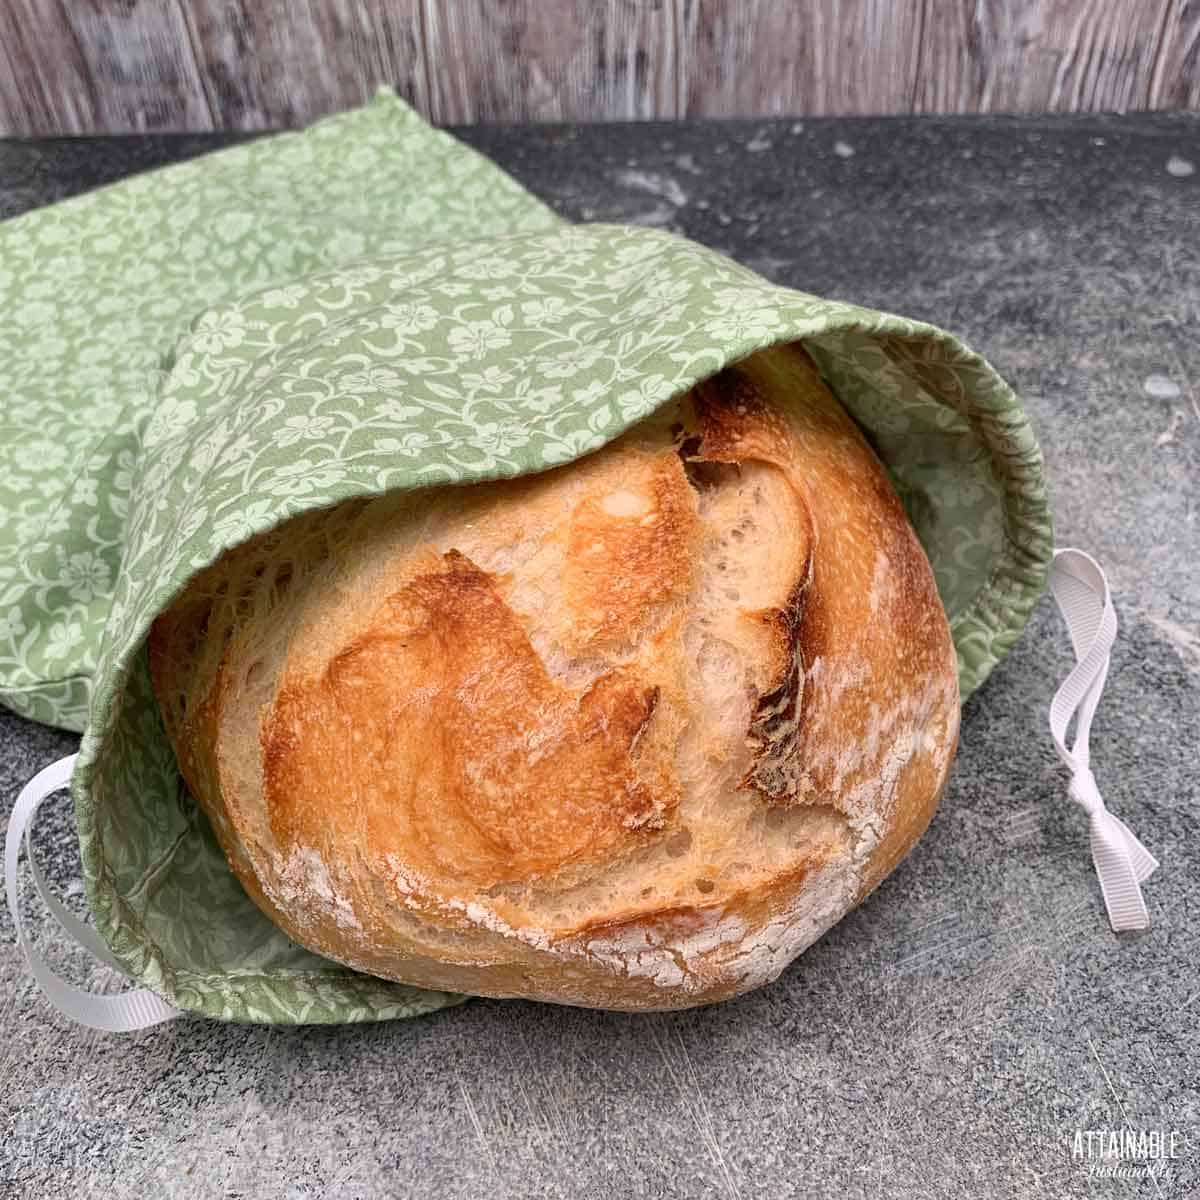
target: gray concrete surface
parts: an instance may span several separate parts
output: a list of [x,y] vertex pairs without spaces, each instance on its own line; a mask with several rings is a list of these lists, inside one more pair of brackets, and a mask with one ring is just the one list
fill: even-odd
[[[1120,939],[1107,928],[1087,848],[1085,818],[1071,803],[1044,728],[1048,701],[1070,662],[1067,637],[1045,601],[1015,651],[967,707],[954,780],[925,840],[880,890],[767,989],[716,1009],[642,1018],[485,1000],[412,1022],[341,1029],[262,1029],[186,1021],[127,1037],[101,1037],[58,1018],[29,982],[6,923],[0,943],[0,1195],[140,1197],[914,1197],[1192,1196],[1200,1187],[1200,937],[1200,786],[1200,118],[912,119],[622,126],[478,128],[461,132],[569,217],[668,226],[726,252],[781,282],[929,319],[966,335],[1023,393],[1047,454],[1060,543],[1088,547],[1108,566],[1122,628],[1108,689],[1094,729],[1094,768],[1108,801],[1164,862],[1146,889],[1153,929]],[[0,213],[11,213],[231,138],[155,138],[0,144]],[[1156,1181],[1095,1178],[1070,1153],[1076,1129],[1179,1130],[1180,1155]],[[74,739],[0,714],[0,812],[9,809],[20,783]],[[46,823],[39,850],[57,884],[79,901],[69,820],[60,810]],[[43,946],[68,974],[114,988],[116,979],[64,949],[45,923]]]

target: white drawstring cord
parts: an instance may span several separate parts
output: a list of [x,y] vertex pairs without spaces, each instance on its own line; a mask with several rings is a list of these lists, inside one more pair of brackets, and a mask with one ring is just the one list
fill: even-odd
[[5,878],[7,899],[18,937],[32,975],[48,999],[60,1011],[78,1023],[107,1032],[131,1032],[184,1015],[146,987],[111,996],[93,993],[65,982],[50,967],[27,935],[19,905],[18,870],[21,844],[24,840],[37,892],[66,934],[99,960],[124,973],[97,932],[74,916],[50,892],[32,854],[31,835],[36,815],[47,797],[69,785],[77,755],[68,756],[43,769],[22,789],[8,823],[5,848]]
[[[1050,707],[1049,725],[1059,757],[1072,772],[1068,795],[1088,813],[1093,858],[1109,920],[1114,931],[1143,930],[1149,927],[1149,918],[1140,886],[1160,865],[1124,823],[1106,808],[1089,765],[1089,738],[1091,725],[1106,679],[1118,625],[1104,572],[1090,555],[1070,548],[1055,551],[1048,585],[1068,627],[1077,663],[1056,694]],[[1078,720],[1072,746],[1066,746],[1067,729],[1073,717]]]

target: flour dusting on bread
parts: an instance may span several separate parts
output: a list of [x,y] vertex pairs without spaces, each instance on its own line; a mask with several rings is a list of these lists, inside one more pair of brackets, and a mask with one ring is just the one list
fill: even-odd
[[389,494],[304,514],[230,552],[196,579],[154,626],[149,644],[152,678],[181,769],[249,894],[295,941],[360,970],[420,986],[620,1009],[671,1009],[720,1000],[768,982],[870,891],[906,853],[931,818],[955,752],[959,710],[953,645],[927,560],[881,465],[798,344],[760,352],[700,384],[602,449],[566,466],[515,480]]

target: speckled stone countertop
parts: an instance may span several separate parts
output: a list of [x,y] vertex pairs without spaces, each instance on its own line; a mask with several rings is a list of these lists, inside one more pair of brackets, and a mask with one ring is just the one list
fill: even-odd
[[[1060,544],[1084,546],[1107,566],[1122,627],[1107,691],[1093,731],[1093,765],[1107,800],[1164,863],[1146,890],[1154,926],[1146,935],[1115,937],[1105,923],[1081,812],[1071,804],[1045,729],[1047,702],[1071,661],[1066,635],[1045,600],[1015,651],[966,707],[959,764],[932,829],[892,878],[769,988],[718,1008],[661,1016],[628,1016],[481,1000],[416,1021],[339,1029],[264,1029],[185,1020],[129,1037],[100,1036],[59,1018],[31,984],[6,923],[0,948],[1,1195],[139,1197],[824,1197],[1193,1196],[1200,1188],[1200,783],[1200,117],[915,119],[478,128],[459,132],[568,217],[669,227],[723,251],[782,283],[927,319],[958,332],[989,357],[1024,397],[1045,451]],[[11,214],[234,139],[218,136],[0,143],[0,216]],[[1076,1129],[1179,1130],[1179,1156],[1155,1182],[1093,1177],[1071,1154]],[[0,810],[7,814],[20,784],[75,739],[0,714]],[[80,904],[69,818],[59,804],[37,841],[52,878]],[[35,915],[47,953],[70,976],[115,989],[114,975],[84,963]]]

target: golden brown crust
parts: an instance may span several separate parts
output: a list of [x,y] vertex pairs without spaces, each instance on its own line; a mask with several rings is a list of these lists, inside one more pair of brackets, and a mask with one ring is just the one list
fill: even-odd
[[724,998],[766,981],[888,874],[929,822],[947,775],[957,736],[958,700],[953,647],[927,561],[883,470],[800,346],[759,353],[702,384],[673,406],[585,460],[529,479],[359,502],[301,518],[225,556],[155,623],[149,645],[152,678],[183,773],[250,896],[297,941],[361,969],[420,985],[618,1008],[677,1008]]
[[590,494],[575,506],[570,518],[564,580],[566,604],[572,618],[572,648],[595,653],[633,637],[658,608],[685,595],[690,581],[692,550],[696,532],[695,504],[679,457],[669,449],[642,463],[641,488],[624,487],[604,495]]
[[[434,872],[482,887],[542,875],[586,854],[595,855],[660,818],[664,797],[653,794],[639,778],[636,745],[654,711],[659,692],[619,669],[607,672],[582,689],[568,689],[550,678],[521,625],[495,589],[493,581],[461,553],[450,550],[437,567],[423,571],[386,599],[353,640],[334,654],[320,674],[307,679],[286,670],[262,733],[264,793],[273,834],[282,854],[302,844],[333,852],[339,829],[363,816],[371,853],[418,859]],[[353,780],[354,791],[334,790],[320,806],[311,803],[313,780]],[[420,681],[412,692],[395,688],[396,680]]]

